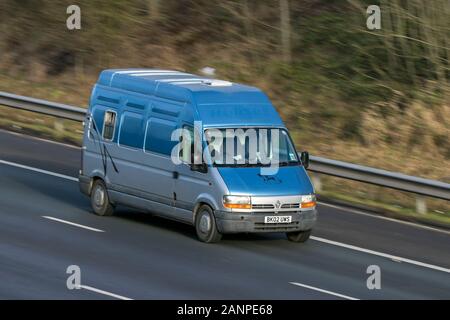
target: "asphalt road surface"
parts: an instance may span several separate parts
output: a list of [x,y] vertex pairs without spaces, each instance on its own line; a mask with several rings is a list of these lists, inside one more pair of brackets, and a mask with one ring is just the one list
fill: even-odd
[[[319,204],[319,221],[309,242],[302,244],[288,242],[283,234],[226,235],[219,244],[204,244],[197,240],[193,227],[159,218],[127,208],[120,208],[114,217],[98,217],[91,212],[88,198],[79,193],[77,181],[80,158],[80,149],[11,133],[0,130],[0,299],[344,299],[450,299],[450,232],[392,220],[347,208],[324,204]],[[81,289],[68,290],[66,283],[69,275],[66,271],[70,265],[80,266],[81,274]],[[381,289],[367,289],[368,266],[380,267]]]

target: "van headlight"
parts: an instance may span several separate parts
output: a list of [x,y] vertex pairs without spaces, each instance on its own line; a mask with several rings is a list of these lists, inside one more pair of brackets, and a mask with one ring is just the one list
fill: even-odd
[[313,195],[302,195],[301,198],[301,208],[312,208],[316,206],[316,196],[312,194]]
[[251,209],[251,197],[249,196],[239,196],[225,195],[223,198],[223,203],[225,208],[236,209]]

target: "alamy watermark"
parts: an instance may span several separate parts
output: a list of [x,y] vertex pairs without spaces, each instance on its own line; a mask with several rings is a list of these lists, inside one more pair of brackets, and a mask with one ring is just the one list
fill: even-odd
[[77,5],[71,5],[67,7],[66,12],[69,15],[66,21],[66,25],[69,30],[80,30],[81,28],[81,10],[79,6]]
[[[77,5],[72,5],[67,6],[66,13],[69,15],[66,20],[66,25],[69,30],[81,30],[81,8]],[[369,5],[366,10],[368,16],[366,22],[366,27],[370,30],[381,30],[381,8],[377,5]],[[205,72],[214,72],[215,70],[208,68]]]
[[81,270],[79,266],[77,265],[71,265],[67,267],[66,273],[70,275],[67,279],[66,284],[67,288],[70,290],[77,289],[81,289]]
[[367,279],[366,284],[366,285],[369,290],[373,290],[375,289],[380,290],[381,288],[381,268],[377,265],[371,265],[367,267],[366,272],[366,273],[370,275]]
[[380,30],[381,28],[381,10],[379,6],[377,5],[371,5],[367,8],[366,12],[368,15],[366,23],[367,28],[370,30]]

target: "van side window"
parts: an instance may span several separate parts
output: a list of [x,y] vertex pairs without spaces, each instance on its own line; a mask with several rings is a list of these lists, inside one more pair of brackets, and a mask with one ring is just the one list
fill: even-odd
[[181,142],[182,142],[179,156],[181,161],[187,163],[191,163],[192,161],[192,156],[194,149],[194,130],[192,126],[183,125],[183,129],[184,129],[188,131],[190,136],[190,141],[187,139],[183,139],[183,137],[181,137]]
[[153,152],[165,155],[170,156],[173,148],[176,146],[177,142],[171,140],[172,133],[177,128],[177,123],[174,121],[152,117],[148,120],[147,125],[145,143],[144,147],[146,152]]
[[142,149],[143,145],[143,119],[141,115],[136,113],[126,112],[122,115],[119,136],[119,146],[125,146]]
[[115,127],[116,121],[116,113],[112,111],[106,111],[104,115],[104,117],[102,135],[104,139],[109,141],[113,140],[114,136]]

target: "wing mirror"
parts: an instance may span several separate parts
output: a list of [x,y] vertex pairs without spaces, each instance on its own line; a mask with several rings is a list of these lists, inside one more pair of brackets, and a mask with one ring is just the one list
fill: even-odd
[[202,162],[200,163],[194,163],[196,162],[195,159],[196,161],[193,151],[191,154],[191,160],[190,167],[191,171],[195,171],[203,173],[207,173],[208,169],[207,165],[202,159]]
[[196,171],[202,173],[206,173],[208,172],[208,168],[206,164],[206,163],[202,162],[204,163],[198,164],[190,164],[190,167],[192,171]]
[[300,159],[305,169],[307,169],[309,166],[309,153],[307,151],[303,151],[302,153],[301,151]]

